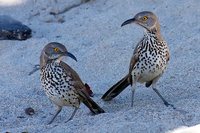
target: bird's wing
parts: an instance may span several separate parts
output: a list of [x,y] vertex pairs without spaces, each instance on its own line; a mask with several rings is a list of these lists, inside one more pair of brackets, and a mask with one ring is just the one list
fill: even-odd
[[70,66],[65,63],[66,62],[61,61],[60,63],[61,65],[64,69],[68,76],[69,75],[71,77],[74,82],[74,84],[76,87],[76,89],[84,89],[85,87],[84,83],[82,81],[76,71],[71,68]]
[[99,106],[99,105],[92,100],[86,90],[86,88],[84,84],[81,80],[79,76],[70,66],[65,63],[61,61],[61,65],[64,69],[67,74],[71,76],[71,77],[74,82],[74,84],[73,84],[76,91],[79,96],[80,100],[90,109],[92,113],[97,114],[106,112]]
[[138,54],[139,48],[139,44],[140,46],[141,40],[137,45],[134,50],[133,55],[130,61],[129,70],[129,75],[128,73],[129,77],[129,81],[131,84],[132,86],[132,78],[131,74],[134,67],[138,60],[139,52]]

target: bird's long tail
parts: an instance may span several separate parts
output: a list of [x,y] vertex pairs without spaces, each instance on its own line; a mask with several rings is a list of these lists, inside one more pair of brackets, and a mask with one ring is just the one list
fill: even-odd
[[81,101],[88,107],[93,114],[98,114],[106,112],[95,102],[89,97],[89,95],[82,91],[83,92],[79,92],[80,98],[81,96]]
[[132,79],[129,79],[129,75],[127,75],[119,81],[110,88],[102,97],[103,100],[106,101],[110,101],[111,100],[121,93],[125,88],[131,84],[129,81]]

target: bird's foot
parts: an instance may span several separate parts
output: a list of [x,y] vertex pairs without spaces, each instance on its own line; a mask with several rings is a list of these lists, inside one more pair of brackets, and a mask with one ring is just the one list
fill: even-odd
[[66,123],[72,120],[72,118],[70,118],[64,123]]
[[167,102],[164,102],[164,103],[167,107],[170,106],[174,109],[176,109],[176,107],[174,105]]

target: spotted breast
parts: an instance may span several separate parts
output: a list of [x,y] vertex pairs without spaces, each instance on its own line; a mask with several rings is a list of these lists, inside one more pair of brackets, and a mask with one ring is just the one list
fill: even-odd
[[149,81],[153,79],[159,75],[163,73],[167,66],[168,62],[169,49],[166,42],[164,41],[159,41],[155,34],[152,32],[146,32],[146,33],[136,48],[138,53],[138,60],[137,62],[133,68],[131,74],[132,74],[132,78],[136,79],[137,81],[141,83]]
[[56,104],[60,106],[68,106],[79,107],[80,102],[78,98],[78,94],[75,93],[76,91],[74,87],[73,88],[74,83],[72,80],[71,74],[69,73],[64,72],[63,68],[61,67],[60,63],[54,62],[51,63],[46,65],[41,71],[41,82],[47,96]]

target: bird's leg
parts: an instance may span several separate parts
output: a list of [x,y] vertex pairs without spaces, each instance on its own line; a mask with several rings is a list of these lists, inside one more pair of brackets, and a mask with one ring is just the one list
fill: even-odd
[[176,109],[173,104],[168,103],[163,97],[160,93],[156,88],[157,87],[153,86],[152,86],[155,93],[156,91],[156,93],[162,100],[167,107],[170,106],[174,109]]
[[65,123],[66,123],[71,120],[72,120],[76,113],[78,109],[76,106],[75,109],[70,117]]
[[57,111],[53,118],[51,120],[48,124],[51,124],[59,113],[61,112],[62,108],[61,106],[57,106]]
[[136,83],[134,83],[132,84],[132,88],[131,101],[131,107],[133,107],[134,97],[134,95],[136,87]]

